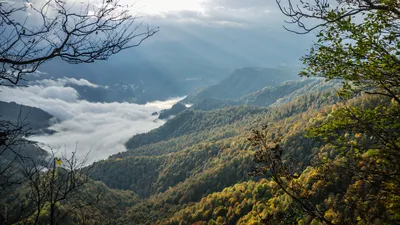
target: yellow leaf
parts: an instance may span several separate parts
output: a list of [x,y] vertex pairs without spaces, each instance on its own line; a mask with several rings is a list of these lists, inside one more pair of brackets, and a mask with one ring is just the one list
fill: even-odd
[[62,162],[62,160],[57,158],[56,161],[56,165],[61,166]]

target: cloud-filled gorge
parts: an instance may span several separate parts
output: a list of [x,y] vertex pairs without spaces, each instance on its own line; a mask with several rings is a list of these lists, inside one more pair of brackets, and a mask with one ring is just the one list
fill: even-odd
[[[0,101],[10,102],[13,101],[20,104],[39,108],[49,113],[57,118],[60,122],[53,125],[49,128],[57,132],[55,134],[47,135],[31,136],[30,139],[39,142],[42,147],[47,150],[52,149],[61,153],[70,153],[77,148],[77,158],[82,159],[89,153],[87,163],[89,163],[106,158],[111,155],[125,150],[124,143],[135,134],[147,132],[160,126],[165,122],[161,120],[157,120],[157,116],[151,116],[152,112],[159,111],[163,109],[169,108],[181,98],[170,99],[172,100],[151,102],[143,105],[128,103],[120,103],[116,102],[108,103],[95,103],[84,100],[80,100],[78,93],[74,88],[66,86],[65,79],[54,82],[40,82],[32,86],[14,88],[4,87],[0,87]],[[88,86],[93,85],[84,80],[71,80],[70,83],[80,83]]]

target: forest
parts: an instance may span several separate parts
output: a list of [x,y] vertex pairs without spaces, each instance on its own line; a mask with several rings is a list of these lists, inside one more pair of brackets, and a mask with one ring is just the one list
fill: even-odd
[[[280,11],[288,20],[287,30],[298,35],[315,34],[316,41],[308,52],[301,58],[303,67],[298,76],[279,69],[249,67],[237,70],[217,84],[192,93],[168,110],[162,111],[163,125],[149,132],[133,135],[125,144],[126,150],[89,165],[76,159],[75,155],[64,157],[43,150],[26,138],[38,131],[53,132],[47,129],[51,122],[51,115],[37,108],[18,107],[16,103],[0,103],[2,116],[0,122],[0,224],[157,224],[186,225],[243,224],[276,225],[284,224],[313,225],[400,225],[400,2],[395,0],[355,0],[333,1],[322,0],[293,2],[276,0]],[[29,73],[29,69],[35,70],[47,59],[60,57],[71,63],[85,63],[104,59],[119,52],[128,41],[134,38],[146,39],[157,33],[157,29],[131,36],[96,36],[103,45],[96,49],[88,42],[76,47],[70,47],[83,36],[109,31],[109,26],[117,26],[133,17],[111,17],[105,14],[100,23],[87,24],[79,30],[79,26],[90,21],[86,14],[78,17],[81,21],[65,40],[66,45],[49,51],[44,49],[42,58],[31,58],[37,52],[27,48],[22,58],[12,57],[21,50],[1,54],[0,84],[13,85]],[[31,34],[27,29],[16,41],[35,35],[42,35],[44,30]],[[1,17],[14,13],[0,4]],[[102,12],[119,8],[111,0]],[[5,68],[13,68],[18,76],[10,76]],[[60,14],[66,17],[76,15],[65,13],[62,3]],[[13,119],[13,115],[19,115],[27,120]],[[94,26],[94,30],[86,31],[86,26]],[[64,24],[64,30],[68,32],[69,26]],[[5,26],[1,18],[0,27]],[[5,52],[12,50],[12,44]]]

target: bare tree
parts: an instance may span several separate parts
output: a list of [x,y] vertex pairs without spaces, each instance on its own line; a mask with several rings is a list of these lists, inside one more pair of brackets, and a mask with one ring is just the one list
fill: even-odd
[[146,39],[158,32],[158,27],[145,26],[138,16],[134,15],[130,6],[123,5],[117,0],[79,1],[47,0],[43,1],[37,0],[22,0],[16,2],[6,1],[0,3],[0,84],[7,85],[17,85],[24,76],[37,70],[41,64],[55,58],[59,58],[69,63],[75,64],[82,63],[89,63],[99,60],[106,60],[112,55],[126,49],[138,46]]
[[[139,16],[135,15],[130,5],[124,5],[117,0],[72,1],[54,0],[18,0],[16,1],[0,1],[0,85],[16,86],[28,75],[35,72],[44,63],[57,58],[71,64],[90,63],[100,60],[106,60],[112,55],[129,48],[137,47],[145,40],[159,31],[158,27],[152,27],[145,25]],[[73,211],[95,203],[99,198],[94,201],[84,203],[78,200],[71,208],[60,210],[60,204],[78,197],[78,193],[88,181],[87,170],[81,170],[83,163],[77,161],[76,156],[57,158],[54,153],[40,155],[33,157],[18,150],[26,144],[33,144],[24,138],[31,133],[23,119],[18,119],[17,123],[0,119],[0,202],[6,198],[15,195],[25,193],[25,200],[13,208],[0,208],[0,223],[39,224],[58,224]],[[42,214],[43,210],[49,210],[48,218],[43,218]],[[7,221],[8,217],[7,211],[12,212],[12,221]],[[15,185],[18,185],[18,191],[13,192]]]
[[[139,17],[134,15],[129,5],[123,5],[117,0],[82,1],[42,0],[23,0],[19,1],[0,1],[0,85],[16,86],[27,75],[36,71],[45,62],[57,58],[73,64],[86,63],[91,63],[97,60],[106,60],[112,55],[126,49],[139,46],[146,39],[158,32],[158,27],[145,26]],[[0,119],[0,156],[1,160],[0,169],[0,187],[6,187],[17,181],[9,176],[16,161],[22,160],[23,156],[18,153],[17,149],[29,142],[23,138],[31,134],[20,114],[16,123]]]
[[395,18],[400,19],[400,4],[398,1],[362,0],[303,0],[276,0],[277,3],[282,13],[289,18],[286,22],[290,25],[295,25],[301,30],[296,30],[285,26],[284,28],[289,31],[299,34],[305,34],[328,25],[350,17],[350,16],[361,15],[365,12],[375,10],[386,11],[391,13]]
[[[96,193],[97,197],[93,200],[81,199],[86,197],[79,193],[89,181],[88,177],[89,169],[82,170],[86,160],[78,161],[74,152],[70,157],[66,156],[56,157],[56,152],[50,154],[37,157],[41,160],[34,160],[28,157],[19,161],[19,171],[24,179],[24,183],[19,187],[19,191],[9,196],[16,203],[9,208],[10,213],[3,213],[8,216],[2,220],[14,224],[59,224],[74,212],[83,208],[100,202],[102,192]],[[64,207],[67,202],[74,202],[68,207]]]
[[[31,130],[28,128],[26,120],[28,115],[22,116],[22,108],[16,116],[17,117],[16,121],[2,120],[0,115],[0,198],[11,189],[14,185],[22,183],[22,177],[15,174],[15,171],[20,161],[27,157],[29,157],[23,149],[32,142],[22,138],[31,135]],[[39,152],[35,152],[34,154]]]

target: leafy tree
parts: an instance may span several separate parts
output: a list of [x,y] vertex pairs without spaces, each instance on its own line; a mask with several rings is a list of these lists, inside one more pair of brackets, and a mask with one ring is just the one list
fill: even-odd
[[[399,94],[400,76],[400,63],[399,59],[400,51],[399,29],[400,25],[400,4],[394,0],[383,1],[379,0],[349,0],[332,2],[325,0],[321,1],[301,2],[297,5],[290,0],[285,5],[281,0],[277,0],[278,4],[285,15],[291,18],[290,22],[296,24],[303,29],[299,32],[307,33],[316,30],[318,39],[307,55],[302,58],[307,68],[300,74],[306,76],[320,76],[330,79],[339,79],[343,81],[343,90],[348,95],[350,91],[363,91],[370,94],[381,95],[389,97],[400,104]],[[318,25],[309,27],[305,24],[312,19],[322,22]]]
[[[317,193],[303,180],[300,186],[293,189],[293,178],[280,179],[287,174],[289,166],[283,158],[275,161],[270,157],[276,148],[266,147],[254,158],[260,163],[267,163],[268,169],[263,173],[272,173],[273,178],[283,190],[311,216],[327,224],[398,224],[400,218],[398,200],[400,196],[399,187],[400,183],[399,168],[397,163],[400,159],[398,154],[400,145],[400,98],[400,63],[399,59],[400,51],[399,31],[400,23],[400,6],[398,1],[349,0],[332,2],[326,1],[300,1],[297,5],[290,0],[286,4],[278,0],[278,4],[285,15],[291,18],[290,22],[298,25],[302,31],[292,31],[298,33],[307,33],[316,30],[318,39],[307,55],[302,58],[307,67],[300,74],[304,76],[317,76],[342,81],[343,87],[337,94],[343,101],[330,113],[317,119],[309,132],[309,136],[323,141],[327,146],[321,149],[311,174],[314,180],[313,185],[324,191]],[[255,137],[250,140],[256,144],[265,142],[265,136],[254,130]],[[310,23],[315,25],[315,20],[321,20],[319,24],[309,27],[306,24],[307,19],[313,19]],[[319,200],[319,203],[308,200],[310,193]],[[307,174],[304,169],[302,176]],[[287,185],[281,185],[282,181]],[[322,205],[322,199],[326,199]]]
[[[301,163],[297,162],[289,157],[284,158],[284,150],[279,143],[281,138],[279,137],[271,142],[270,143],[267,139],[268,126],[266,125],[260,130],[253,130],[252,135],[249,139],[253,146],[258,148],[255,153],[254,161],[259,164],[255,170],[249,174],[254,176],[265,175],[273,180],[284,193],[290,197],[293,201],[299,205],[301,209],[313,217],[327,224],[333,224],[324,216],[324,212],[312,203],[309,197],[309,192],[305,187],[305,183],[300,179]],[[268,224],[273,222],[274,220],[271,214],[263,219],[263,222]]]

